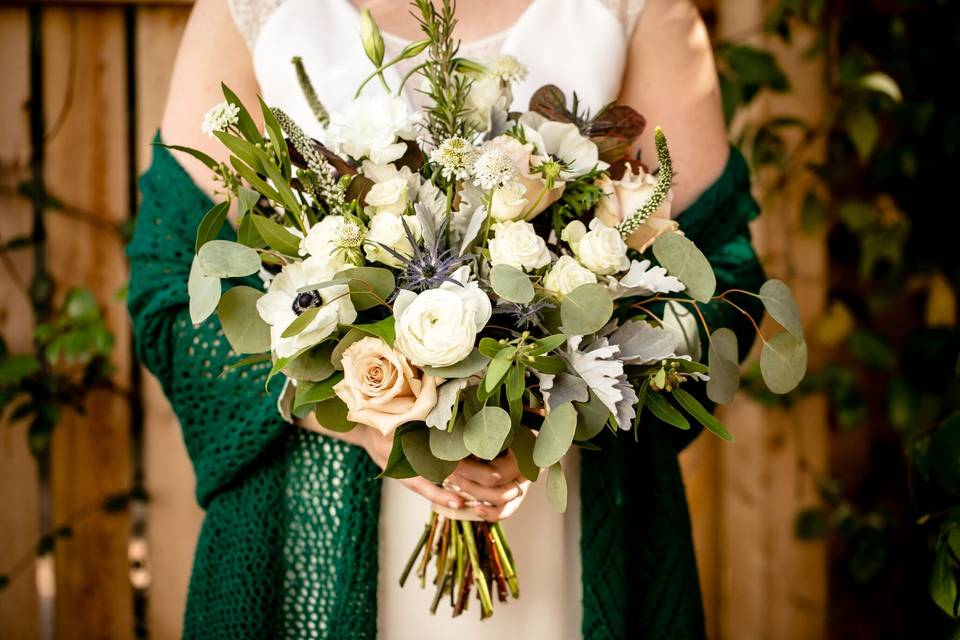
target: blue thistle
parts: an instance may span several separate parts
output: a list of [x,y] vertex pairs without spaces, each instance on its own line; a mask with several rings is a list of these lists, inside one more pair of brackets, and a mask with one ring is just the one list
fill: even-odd
[[472,255],[457,255],[447,246],[446,233],[449,219],[445,218],[436,230],[431,242],[418,242],[404,218],[400,219],[412,249],[412,255],[408,256],[380,243],[376,243],[400,261],[399,288],[407,289],[418,293],[426,290],[438,288],[444,281],[463,286],[451,276],[459,268],[473,259]]
[[494,314],[510,316],[516,324],[517,328],[522,329],[527,329],[535,325],[539,315],[545,310],[555,308],[555,304],[549,300],[542,298],[526,304],[511,302],[503,299],[499,300],[494,310]]

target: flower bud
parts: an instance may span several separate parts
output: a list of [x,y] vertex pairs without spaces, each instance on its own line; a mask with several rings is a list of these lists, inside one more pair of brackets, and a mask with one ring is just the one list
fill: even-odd
[[369,9],[366,8],[361,11],[360,22],[360,33],[363,47],[366,54],[371,61],[377,68],[381,67],[383,62],[385,49],[384,43],[381,32]]
[[475,61],[464,58],[457,58],[454,60],[455,66],[455,70],[460,73],[483,75],[487,72],[487,67]]
[[408,44],[400,53],[398,57],[400,59],[407,59],[415,57],[421,53],[431,44],[432,40],[428,38]]

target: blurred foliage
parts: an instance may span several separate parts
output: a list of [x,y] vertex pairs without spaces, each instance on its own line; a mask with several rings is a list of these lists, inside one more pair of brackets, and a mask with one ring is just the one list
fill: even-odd
[[[822,392],[831,405],[836,442],[845,448],[831,478],[814,475],[823,503],[797,514],[795,533],[801,540],[830,536],[831,604],[831,636],[958,638],[958,579],[960,575],[960,337],[956,325],[960,249],[951,222],[957,153],[960,148],[960,99],[948,72],[960,46],[960,3],[938,0],[874,0],[867,2],[827,2],[823,0],[779,0],[763,26],[769,50],[736,43],[716,47],[727,119],[737,124],[736,113],[763,92],[802,91],[780,67],[772,53],[784,44],[803,47],[803,57],[822,63],[827,106],[819,122],[780,116],[742,126],[735,140],[749,156],[765,192],[777,198],[787,185],[809,185],[801,207],[801,231],[825,231],[828,243],[830,278],[827,310],[812,331],[825,361],[792,397],[780,398],[761,392],[756,371],[748,372],[744,384],[766,402],[788,404],[804,393]],[[809,163],[811,149],[823,150],[822,161]]]

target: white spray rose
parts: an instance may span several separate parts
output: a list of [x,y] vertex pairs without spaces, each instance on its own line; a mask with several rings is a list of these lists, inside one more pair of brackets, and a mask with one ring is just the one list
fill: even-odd
[[627,247],[617,230],[606,225],[600,220],[596,218],[590,221],[589,232],[581,221],[574,221],[567,225],[561,234],[561,239],[568,243],[579,261],[597,275],[609,275],[630,268],[630,262],[626,255]]
[[[338,324],[350,324],[356,320],[357,314],[349,295],[349,288],[345,285],[335,285],[304,293],[298,293],[299,288],[328,281],[334,278],[336,273],[328,261],[317,257],[312,257],[300,262],[289,263],[273,280],[267,293],[257,300],[257,312],[271,327],[271,348],[277,357],[289,357],[301,350],[318,344],[336,330]],[[319,311],[305,329],[293,337],[285,338],[281,335],[301,313],[312,307],[320,307]]]
[[403,214],[409,203],[415,199],[420,187],[420,180],[418,175],[405,166],[399,169],[393,164],[379,165],[369,161],[364,161],[360,172],[374,183],[365,196],[366,205],[365,210],[368,216],[372,217],[378,213],[385,212],[395,215]]
[[410,110],[406,100],[397,96],[378,95],[374,96],[363,96],[346,104],[343,110],[332,113],[324,140],[337,150],[357,160],[368,158],[374,163],[385,164],[399,159],[406,152],[406,145],[398,140],[414,140],[417,134],[416,125],[420,119],[420,114]]
[[532,224],[520,221],[508,221],[494,224],[495,237],[489,241],[488,246],[492,265],[507,264],[528,272],[549,265],[551,259],[550,254],[543,239],[536,232]]
[[584,284],[594,284],[598,282],[595,274],[583,266],[575,259],[568,255],[562,255],[543,278],[543,286],[545,290],[558,295],[563,296],[568,294],[578,287]]
[[410,257],[413,253],[413,249],[404,226],[404,221],[416,240],[420,240],[422,233],[420,223],[416,216],[399,216],[384,212],[376,214],[371,220],[364,245],[364,252],[368,261],[381,263],[396,268],[402,267],[403,263],[381,245],[388,247],[401,254]]
[[[496,150],[506,154],[513,166],[513,172],[510,179],[502,184],[480,181],[478,185],[485,189],[495,188],[491,211],[492,218],[499,221],[519,219],[529,220],[536,216],[561,197],[564,187],[562,182],[547,190],[545,178],[536,173],[532,173],[531,169],[540,165],[547,158],[534,155],[534,146],[530,144],[523,144],[513,137],[501,135],[484,144],[480,151]],[[475,164],[475,177],[479,167]]]
[[490,301],[475,281],[469,281],[470,272],[469,267],[462,267],[452,276],[459,284],[446,282],[436,289],[427,290],[419,294],[406,290],[399,291],[393,308],[395,319],[396,338],[395,345],[415,366],[449,366],[466,358],[474,347],[477,335],[489,320],[492,312]]

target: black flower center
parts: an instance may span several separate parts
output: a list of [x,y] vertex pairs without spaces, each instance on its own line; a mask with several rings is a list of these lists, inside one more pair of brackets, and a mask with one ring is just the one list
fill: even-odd
[[300,315],[308,308],[321,306],[322,302],[319,292],[320,291],[315,290],[301,293],[294,298],[292,305],[292,309],[296,315]]

